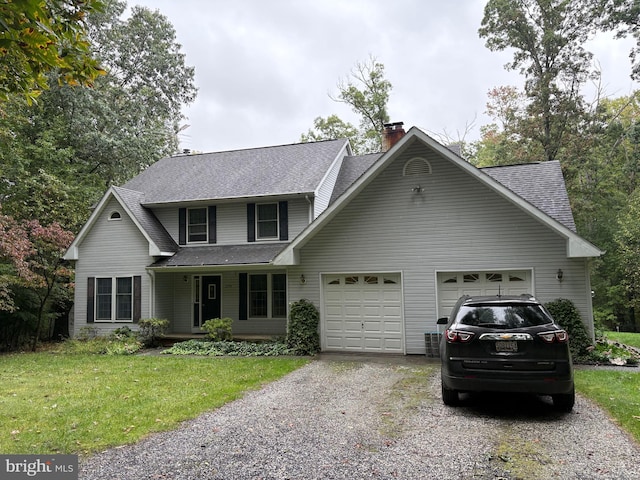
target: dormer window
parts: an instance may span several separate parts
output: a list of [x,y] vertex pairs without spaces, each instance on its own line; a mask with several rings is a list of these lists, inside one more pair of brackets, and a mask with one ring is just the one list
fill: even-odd
[[116,211],[114,211],[110,214],[109,219],[110,221],[114,221],[121,220],[122,218],[120,212]]

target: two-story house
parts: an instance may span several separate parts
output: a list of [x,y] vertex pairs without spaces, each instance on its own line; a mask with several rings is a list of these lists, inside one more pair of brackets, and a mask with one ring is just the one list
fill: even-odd
[[424,333],[436,330],[436,318],[446,315],[461,294],[532,293],[543,301],[567,297],[576,304],[588,328],[593,331],[588,259],[603,253],[577,234],[558,162],[478,169],[418,129],[404,131],[400,123],[387,126],[386,137],[397,141],[385,153],[353,156],[347,139],[163,158],[121,187],[112,187],[105,193],[64,257],[76,263],[75,332],[90,324],[104,334],[125,324],[133,327],[141,317],[168,318],[172,333],[198,333],[203,322],[214,317],[232,317],[234,335],[285,335],[289,302],[306,297],[321,310],[320,330],[322,350],[394,353],[424,353]]

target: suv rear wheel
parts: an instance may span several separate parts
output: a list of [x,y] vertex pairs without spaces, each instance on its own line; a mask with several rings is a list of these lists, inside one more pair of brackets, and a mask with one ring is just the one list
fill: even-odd
[[575,391],[572,389],[571,393],[565,394],[561,394],[553,395],[552,397],[554,408],[556,411],[568,413],[571,412],[574,406],[575,400]]
[[442,384],[442,395],[443,403],[448,406],[454,406],[458,405],[459,400],[459,396],[458,391],[446,388],[443,381]]

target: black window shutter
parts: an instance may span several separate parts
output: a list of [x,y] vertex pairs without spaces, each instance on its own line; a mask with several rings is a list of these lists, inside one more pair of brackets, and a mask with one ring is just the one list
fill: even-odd
[[208,209],[209,236],[209,243],[214,245],[217,241],[216,228],[216,206],[209,206]]
[[280,201],[279,204],[279,226],[280,234],[279,239],[282,241],[288,241],[288,201]]
[[133,279],[133,322],[138,323],[141,317],[141,276],[134,276]]
[[239,276],[239,320],[247,320],[248,316],[247,314],[248,300],[248,273],[240,273]]
[[256,238],[255,224],[256,212],[256,207],[255,203],[248,203],[247,206],[247,242],[255,242]]
[[179,245],[184,245],[187,243],[186,240],[186,208],[179,208]]
[[95,319],[95,315],[94,308],[95,304],[94,300],[95,284],[95,277],[88,277],[87,292],[87,323],[94,323]]

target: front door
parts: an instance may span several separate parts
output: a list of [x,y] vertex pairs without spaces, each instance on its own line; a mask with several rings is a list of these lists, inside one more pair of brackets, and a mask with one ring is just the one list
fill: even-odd
[[195,287],[196,291],[194,297],[194,307],[193,326],[196,331],[200,330],[203,323],[210,319],[220,318],[221,314],[221,276],[203,276],[201,277],[195,277]]

